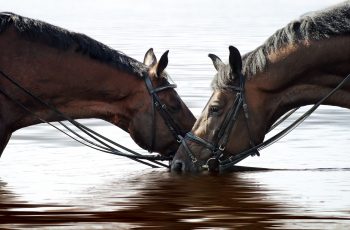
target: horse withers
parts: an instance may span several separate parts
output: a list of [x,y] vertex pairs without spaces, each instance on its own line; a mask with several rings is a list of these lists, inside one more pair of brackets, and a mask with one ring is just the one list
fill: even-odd
[[[15,80],[19,85],[72,118],[97,118],[105,120],[127,131],[137,144],[145,149],[167,155],[177,150],[178,144],[174,132],[181,135],[189,131],[195,121],[195,118],[168,81],[169,77],[165,70],[168,63],[168,52],[164,53],[158,62],[151,48],[145,55],[144,64],[133,59],[128,56],[82,34],[72,32],[40,21],[27,18],[11,13],[0,13],[0,70]],[[42,122],[37,117],[50,121],[57,121],[65,119],[31,98],[8,79],[1,75],[0,80],[1,90],[6,93],[0,94],[0,154],[2,153],[14,130]],[[10,99],[14,99],[30,110],[37,116],[31,114],[24,110]],[[154,103],[160,104],[160,110]],[[168,128],[170,122],[172,127]]]
[[[212,171],[218,171],[222,163],[233,159],[237,160],[242,153],[262,143],[266,134],[274,123],[284,114],[293,108],[316,103],[336,87],[350,72],[350,3],[346,2],[330,8],[304,16],[292,22],[272,35],[265,43],[253,51],[246,54],[241,58],[239,51],[234,47],[230,47],[229,63],[225,64],[215,55],[209,54],[217,71],[212,84],[214,91],[206,106],[191,131],[183,141],[173,160],[172,167],[173,171],[200,171],[207,168]],[[342,88],[329,97],[323,104],[350,108],[350,84],[345,84]],[[252,151],[252,155],[258,153]]]

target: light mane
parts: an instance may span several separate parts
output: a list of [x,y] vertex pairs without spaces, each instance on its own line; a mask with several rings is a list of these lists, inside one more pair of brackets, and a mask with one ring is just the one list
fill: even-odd
[[323,10],[309,13],[303,15],[298,19],[291,22],[284,27],[278,30],[270,37],[266,41],[266,42],[253,51],[246,54],[242,57],[243,61],[243,74],[249,78],[249,77],[261,72],[265,71],[269,64],[269,62],[267,58],[269,54],[275,53],[277,54],[281,50],[289,46],[296,46],[303,43],[308,43],[311,41],[318,41],[331,38],[336,36],[349,35],[350,33],[350,1],[345,2]]

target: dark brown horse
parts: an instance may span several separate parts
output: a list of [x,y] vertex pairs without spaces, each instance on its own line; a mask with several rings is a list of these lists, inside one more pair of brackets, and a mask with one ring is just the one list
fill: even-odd
[[[1,13],[0,18],[0,70],[13,78],[23,87],[45,101],[49,103],[65,114],[73,118],[100,118],[118,126],[129,133],[136,143],[143,148],[166,154],[176,151],[178,144],[159,112],[154,112],[153,97],[157,97],[178,128],[180,132],[189,131],[196,119],[192,114],[169,83],[167,74],[164,70],[169,62],[166,51],[158,62],[151,48],[147,53],[143,64],[84,35],[68,31],[43,22],[23,17],[10,13]],[[39,120],[19,107],[4,94],[0,94],[0,156],[3,151],[12,133],[20,128],[39,123]],[[14,98],[42,118],[49,121],[63,120],[62,118],[34,100],[1,75],[0,80],[0,86],[2,91]]]
[[[212,83],[214,91],[208,103],[183,144],[177,152],[172,165],[173,170],[197,171],[207,164],[215,169],[218,165],[218,160],[223,161],[263,142],[265,135],[275,121],[292,108],[316,103],[340,83],[350,72],[350,3],[346,2],[331,8],[305,15],[301,18],[290,23],[285,27],[279,30],[262,45],[253,51],[244,55],[242,59],[236,47],[230,47],[229,65],[225,65],[216,55],[209,55],[213,62],[215,67],[218,72]],[[346,84],[322,104],[350,108],[350,85]]]

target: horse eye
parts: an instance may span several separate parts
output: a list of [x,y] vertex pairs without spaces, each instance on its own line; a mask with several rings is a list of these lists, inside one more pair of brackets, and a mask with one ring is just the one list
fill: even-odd
[[220,110],[219,106],[215,106],[217,105],[213,106],[210,106],[209,109],[209,114],[212,115],[217,115],[220,111]]
[[168,108],[170,112],[175,113],[180,111],[181,110],[181,106],[169,106]]
[[182,107],[181,108],[181,103],[176,101],[176,102],[169,103],[167,107],[167,109],[170,111],[168,112],[176,113],[180,111],[181,111]]

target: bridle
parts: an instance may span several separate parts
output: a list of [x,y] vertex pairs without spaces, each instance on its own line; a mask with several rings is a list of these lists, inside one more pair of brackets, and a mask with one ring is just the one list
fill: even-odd
[[[231,86],[229,88],[237,92],[235,101],[229,112],[226,116],[222,125],[219,131],[217,143],[212,143],[197,136],[190,132],[186,134],[185,138],[182,139],[182,145],[192,161],[193,165],[207,169],[210,171],[225,171],[229,170],[237,163],[243,160],[249,156],[260,155],[259,151],[267,147],[276,142],[286,135],[303,122],[308,117],[323,103],[350,80],[350,73],[333,89],[316,103],[302,115],[292,123],[282,130],[273,136],[259,144],[255,145],[251,137],[248,120],[248,110],[244,94],[244,77],[240,73],[239,78],[240,83],[239,87]],[[241,109],[244,109],[244,115],[250,139],[250,148],[237,154],[231,154],[226,152],[225,150],[229,135]],[[186,142],[186,140],[192,141],[203,146],[211,151],[211,158],[209,158],[205,164],[200,165],[198,160],[193,153]],[[224,153],[228,156],[226,159],[222,159]],[[295,108],[292,113],[296,111]],[[286,116],[287,118],[291,113]]]
[[[34,94],[22,86],[22,85],[9,75],[4,72],[0,69],[0,76],[6,79],[17,88],[38,103],[45,107],[58,116],[66,120],[93,140],[92,141],[81,135],[60,121],[57,122],[69,131],[67,132],[39,116],[28,107],[21,102],[6,91],[0,87],[0,94],[2,94],[26,112],[27,112],[42,122],[46,123],[74,140],[86,146],[99,151],[125,157],[155,168],[160,166],[168,168],[168,166],[158,161],[171,160],[170,156],[143,155],[136,152],[98,133],[75,120],[60,111],[54,106]],[[184,136],[184,134],[177,125],[167,109],[165,104],[162,104],[157,93],[167,89],[176,88],[176,84],[168,84],[155,88],[154,87],[148,74],[144,74],[144,80],[152,100],[152,120],[153,126],[151,146],[148,151],[152,152],[155,141],[155,108],[157,108],[169,129],[179,143],[181,142],[181,135]],[[116,147],[122,149],[122,151],[115,148]],[[123,152],[124,149],[127,153]],[[150,162],[142,161],[146,160]]]
[[172,89],[177,87],[177,85],[175,84],[166,84],[166,85],[155,88],[154,88],[151,80],[148,74],[145,74],[144,79],[149,93],[151,97],[152,103],[152,124],[151,144],[149,149],[147,150],[152,153],[155,145],[156,129],[155,114],[155,110],[157,109],[160,115],[161,115],[169,130],[172,134],[178,143],[180,143],[182,138],[184,134],[178,126],[172,117],[165,104],[162,103],[157,93],[168,89]]
[[[245,98],[245,79],[241,72],[238,78],[239,82],[239,86],[228,86],[224,88],[236,92],[236,96],[232,106],[229,111],[226,115],[222,124],[219,130],[215,143],[210,142],[204,139],[197,136],[191,132],[188,132],[182,140],[182,144],[185,150],[190,157],[192,162],[195,166],[209,169],[211,171],[217,171],[219,167],[222,163],[222,161],[229,138],[235,123],[241,110],[243,110],[246,124],[250,140],[251,147],[256,146],[252,140],[251,134],[248,121],[248,107]],[[211,151],[211,156],[208,160],[205,165],[200,165],[199,160],[195,156],[186,142],[186,140],[191,141],[203,146]],[[259,155],[259,152],[256,150],[250,154],[253,155]],[[234,155],[227,153],[225,155],[231,155],[230,159]]]

